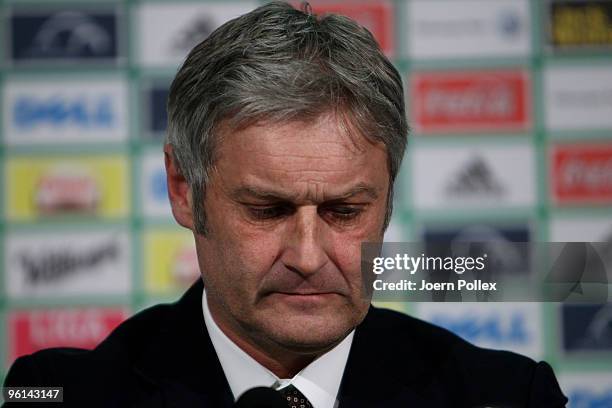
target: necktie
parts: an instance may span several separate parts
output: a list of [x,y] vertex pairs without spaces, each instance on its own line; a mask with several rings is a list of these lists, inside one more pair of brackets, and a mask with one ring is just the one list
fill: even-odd
[[287,402],[287,406],[291,408],[313,408],[312,404],[308,400],[297,388],[292,385],[286,387],[278,390],[283,396]]

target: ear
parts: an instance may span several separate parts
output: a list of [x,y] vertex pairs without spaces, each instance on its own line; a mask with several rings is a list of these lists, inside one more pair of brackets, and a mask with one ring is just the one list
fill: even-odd
[[173,152],[173,147],[169,144],[164,144],[164,155],[169,199],[171,204],[173,216],[180,225],[189,229],[193,230],[193,211],[191,190],[187,181],[181,172]]

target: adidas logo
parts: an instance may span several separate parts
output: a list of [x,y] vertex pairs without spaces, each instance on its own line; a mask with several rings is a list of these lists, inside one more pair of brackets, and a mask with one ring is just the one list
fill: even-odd
[[445,190],[450,195],[457,196],[480,195],[493,196],[498,197],[504,194],[504,188],[500,182],[495,177],[492,171],[485,160],[478,156],[467,162],[464,167],[460,169],[456,176],[448,185]]
[[187,54],[191,49],[209,36],[214,30],[216,25],[214,21],[210,16],[204,15],[197,15],[181,32],[177,33],[172,42],[172,52],[183,54]]

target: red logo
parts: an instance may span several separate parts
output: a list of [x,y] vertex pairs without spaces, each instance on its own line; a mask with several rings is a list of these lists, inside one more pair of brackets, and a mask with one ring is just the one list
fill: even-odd
[[341,1],[329,2],[314,1],[310,3],[313,11],[316,15],[334,14],[338,14],[346,16],[356,21],[361,25],[365,27],[371,32],[386,55],[393,55],[394,51],[394,32],[393,5],[388,1],[367,1],[345,2]]
[[556,203],[597,204],[607,204],[612,203],[612,144],[574,145],[559,145],[553,148],[551,156],[551,192]]
[[9,362],[22,355],[29,354],[41,349],[51,347],[75,347],[89,349],[96,347],[112,330],[129,316],[126,310],[114,308],[82,308],[76,309],[39,310],[17,311],[10,314],[8,319],[9,335]]
[[93,213],[99,205],[101,194],[99,187],[94,179],[86,172],[79,168],[60,167],[54,169],[41,177],[37,186],[36,197],[36,206],[43,214],[49,215],[76,212]]
[[175,255],[171,271],[171,275],[173,276],[175,282],[182,287],[188,287],[201,275],[197,255],[196,248],[190,245],[179,249]]
[[467,132],[516,131],[526,130],[530,125],[529,80],[526,72],[522,70],[489,70],[485,71],[430,72],[414,74],[411,79],[411,118],[416,131],[421,133],[444,132]]

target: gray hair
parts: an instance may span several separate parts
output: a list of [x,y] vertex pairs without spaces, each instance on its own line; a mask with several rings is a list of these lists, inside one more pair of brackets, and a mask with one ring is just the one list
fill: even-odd
[[206,216],[204,210],[205,188],[215,161],[216,132],[222,123],[228,123],[234,128],[246,126],[263,120],[275,122],[312,119],[330,111],[340,112],[347,130],[353,129],[373,142],[382,142],[386,147],[390,180],[387,212],[384,227],[388,225],[392,210],[393,186],[405,149],[408,130],[401,76],[384,55],[370,32],[350,19],[339,15],[314,16],[307,4],[302,11],[282,2],[272,2],[225,23],[190,52],[171,85],[168,101],[168,130],[166,142],[172,145],[175,159],[182,174],[190,186],[193,200],[194,226],[197,233],[206,234]]

